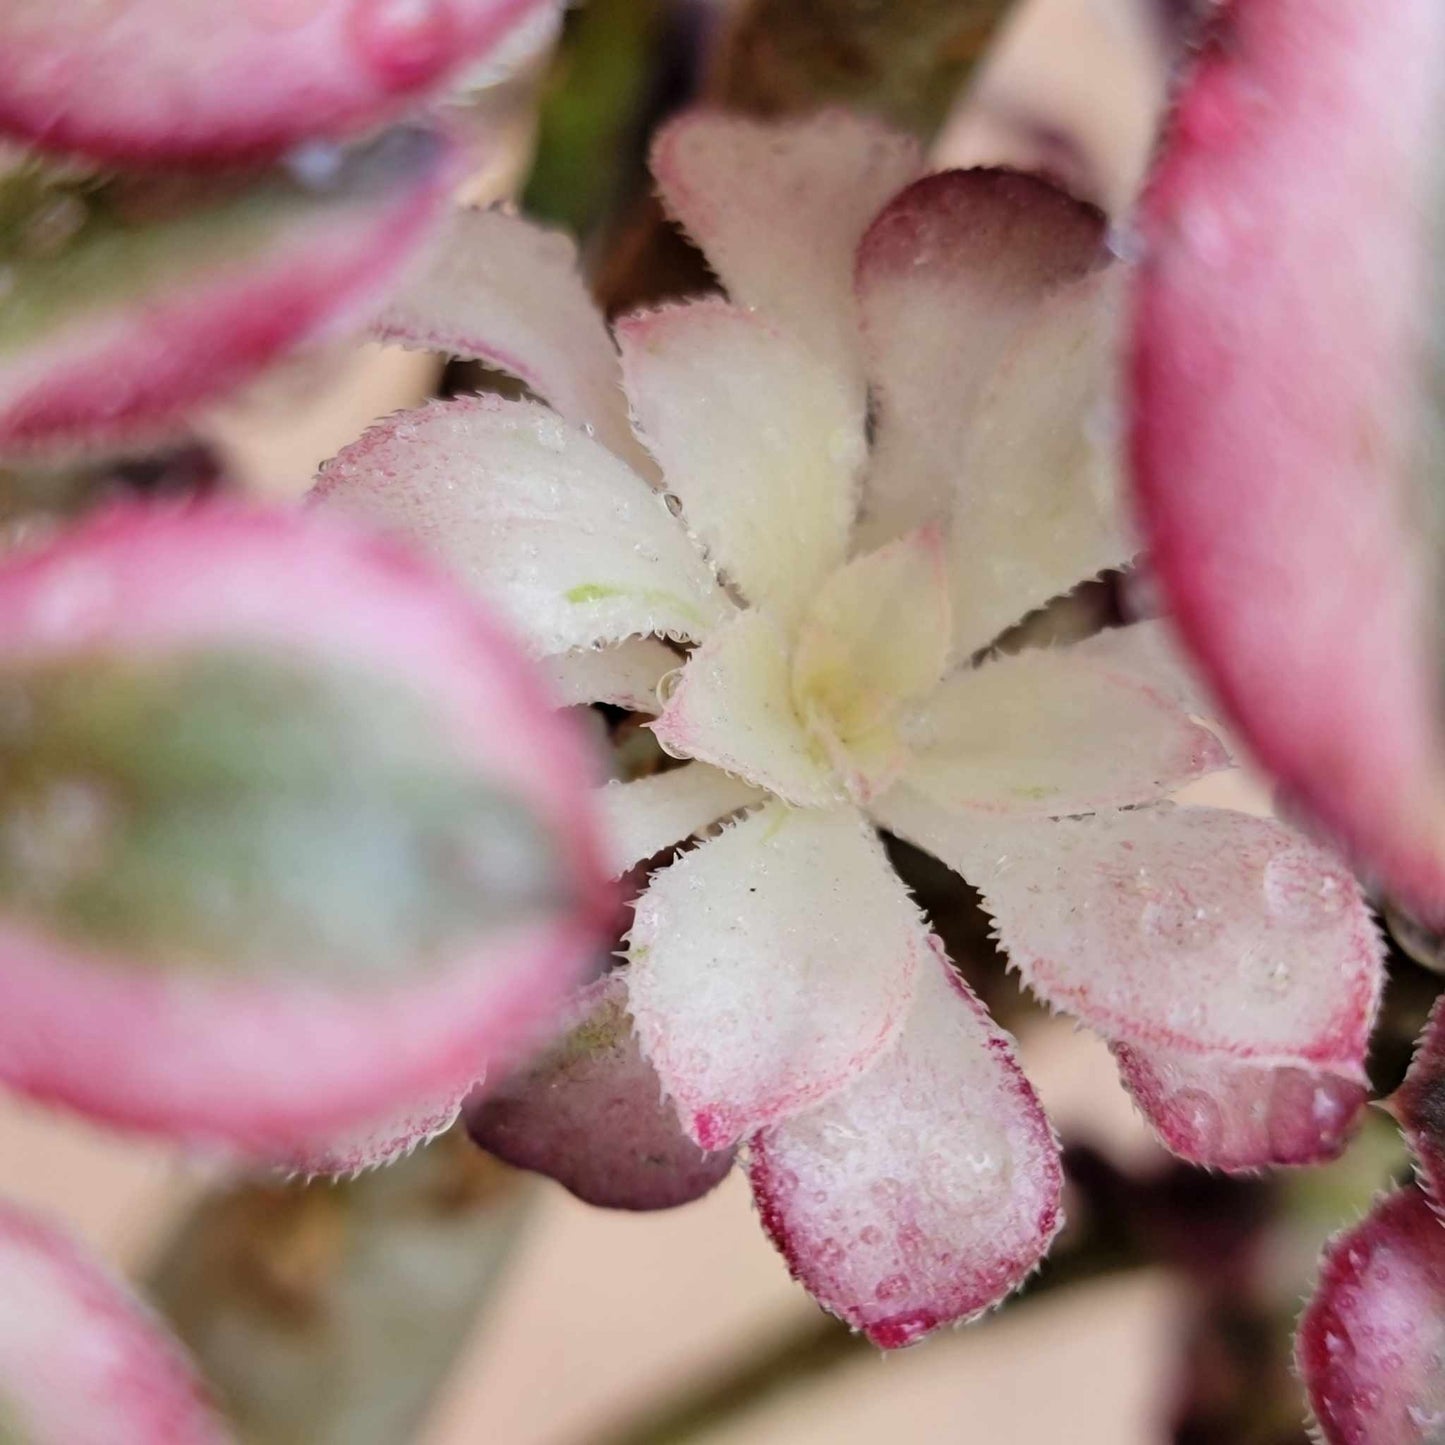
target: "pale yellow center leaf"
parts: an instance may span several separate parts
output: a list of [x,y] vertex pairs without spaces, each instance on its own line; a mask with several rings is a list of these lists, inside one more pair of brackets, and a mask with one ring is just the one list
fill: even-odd
[[933,694],[945,673],[951,638],[950,607],[941,529],[930,525],[838,568],[823,585],[803,620],[797,637],[791,679],[794,703],[800,717],[822,745],[856,797],[866,798],[890,781],[902,764],[903,746],[899,725],[909,709]]

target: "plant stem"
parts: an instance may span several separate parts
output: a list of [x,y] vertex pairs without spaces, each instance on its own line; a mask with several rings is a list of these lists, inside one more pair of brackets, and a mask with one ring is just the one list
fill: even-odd
[[341,1184],[249,1182],[207,1196],[168,1244],[151,1277],[152,1295],[192,1351],[241,1437],[249,1445],[394,1445],[411,1440],[493,1288],[522,1224],[532,1192],[530,1181],[483,1155],[456,1129],[401,1163]]
[[[830,1316],[820,1314],[785,1333],[775,1333],[720,1372],[648,1407],[636,1416],[587,1437],[584,1445],[686,1445],[715,1429],[749,1413],[839,1367],[877,1357],[878,1352],[861,1337]],[[1149,1263],[1142,1255],[1129,1257],[1111,1242],[1098,1239],[1052,1257],[1009,1308],[1012,1313],[1067,1288]]]

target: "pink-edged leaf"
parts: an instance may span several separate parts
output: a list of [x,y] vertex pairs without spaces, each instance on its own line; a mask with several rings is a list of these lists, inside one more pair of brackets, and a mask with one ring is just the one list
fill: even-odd
[[1445,1199],[1445,1007],[1438,1000],[1416,1045],[1416,1052],[1403,1084],[1389,1102],[1389,1108],[1401,1125],[1426,1183],[1435,1199]]
[[1135,681],[1127,671],[1089,653],[1086,649],[1032,650],[986,662],[979,668],[955,674],[921,711],[912,737],[917,754],[904,776],[909,785],[942,807],[1009,814],[1066,815],[1157,801],[1189,781],[1228,765],[1228,756],[1213,734],[1190,719],[1173,699]]
[[675,1109],[664,1099],[658,1076],[641,1054],[627,1007],[627,988],[616,972],[594,983],[579,996],[566,1033],[554,1046],[524,1070],[487,1089],[466,1107],[468,1127],[476,1143],[510,1164],[548,1175],[586,1203],[615,1209],[652,1210],[678,1207],[707,1193],[725,1178],[735,1160],[733,1148],[706,1152],[682,1131]]
[[855,1083],[818,1108],[760,1133],[750,1144],[749,1173],[764,1224],[792,1271],[819,1302],[884,1349],[909,1345],[941,1325],[966,1320],[997,1304],[1036,1267],[1061,1223],[1059,1150],[1048,1121],[1015,1060],[1012,1041],[990,1021],[981,1004],[954,973],[935,941],[935,953],[921,964],[914,1009],[893,1048]]
[[1143,1113],[1173,1153],[1192,1162],[1236,1173],[1271,1166],[1318,1164],[1340,1155],[1358,1125],[1369,1092],[1364,1083],[1329,1070],[1288,1065],[1279,1067],[1216,1056],[1202,1056],[1183,1051],[1114,1044],[1114,1052],[1124,1080]]
[[229,1438],[179,1345],[119,1281],[57,1229],[8,1205],[0,1205],[0,1422],[0,1439],[12,1445],[224,1445]]
[[1086,660],[1148,688],[1152,693],[1168,699],[1192,717],[1213,718],[1216,710],[1201,676],[1180,645],[1173,623],[1158,617],[1108,628],[1069,647],[1071,656]]
[[450,1083],[440,1094],[424,1097],[390,1110],[374,1119],[320,1136],[314,1143],[294,1147],[270,1161],[287,1173],[308,1177],[349,1178],[400,1160],[453,1126],[461,1113],[463,1104],[483,1078],[479,1067],[477,1075],[462,1084]]
[[[1075,1016],[1115,1044],[1149,1116],[1169,1141],[1189,1134],[1182,1122],[1201,1089],[1211,1092],[1224,1115],[1219,1126],[1188,1136],[1190,1158],[1232,1169],[1334,1154],[1363,1102],[1364,1060],[1383,977],[1381,942],[1355,881],[1337,859],[1277,822],[1219,809],[1151,807],[1074,819],[1004,822],[950,813],[898,789],[875,809],[881,822],[957,870],[979,888],[1012,964],[1043,1000]],[[1308,1117],[1319,1127],[1309,1144]]]
[[457,209],[424,267],[393,297],[372,328],[382,339],[480,361],[517,377],[573,424],[591,430],[603,444],[628,463],[647,468],[647,458],[631,433],[616,351],[602,315],[578,269],[576,248],[568,237],[501,210]]
[[0,748],[6,760],[0,857],[0,1078],[22,1091],[122,1124],[293,1162],[422,1099],[443,1099],[531,1044],[587,970],[609,906],[588,797],[590,768],[577,735],[505,637],[453,585],[340,520],[200,506],[116,509],[0,567]]
[[890,202],[868,229],[857,252],[856,275],[867,367],[879,410],[875,455],[865,494],[865,537],[873,545],[949,513],[956,485],[968,482],[961,468],[982,395],[1013,341],[1054,287],[1083,277],[1103,261],[1103,217],[1044,180],[1015,172],[983,169],[945,172],[919,180]]
[[325,466],[310,498],[325,510],[336,508],[398,533],[444,560],[485,599],[499,607],[539,657],[653,633],[700,640],[734,611],[703,559],[658,495],[638,475],[586,434],[543,406],[488,397],[457,398],[395,415],[374,427]]
[[692,763],[680,768],[628,782],[609,782],[600,792],[603,833],[613,874],[618,875],[672,845],[681,842],[740,809],[764,803],[767,795],[749,784],[704,763]]
[[1323,1254],[1319,1283],[1301,1319],[1296,1340],[1296,1359],[1324,1445],[1438,1445],[1445,1421],[1445,1227],[1424,1194],[1410,1187],[1381,1198],[1362,1222],[1332,1239]]
[[662,679],[681,665],[682,657],[657,638],[636,637],[608,646],[578,649],[543,659],[539,668],[560,706],[602,703],[653,716],[662,710],[658,689]]
[[794,619],[823,578],[845,558],[856,507],[859,477],[866,458],[864,400],[841,384],[835,371],[796,339],[757,314],[713,299],[627,317],[617,325],[626,385],[642,439],[659,462],[667,490],[681,502],[683,520],[746,599]]
[[767,613],[752,609],[736,616],[693,652],[672,688],[661,716],[650,725],[664,749],[676,756],[694,758],[717,766],[800,806],[824,806],[843,799],[843,786],[825,762],[799,717],[793,701],[786,634]]
[[445,204],[451,169],[447,145],[429,132],[400,129],[337,161],[324,185],[312,186],[287,169],[212,185],[183,185],[161,177],[125,177],[103,182],[57,180],[22,167],[0,183],[0,452],[61,451],[135,443],[177,426],[187,412],[223,396],[285,351],[336,332],[359,318],[430,233]]
[[114,3],[56,6],[37,0],[11,0],[0,13],[0,129],[33,145],[92,156],[103,161],[150,164],[234,162],[273,157],[298,143],[359,133],[400,112],[460,69],[508,39],[515,27],[556,0],[237,0],[221,6],[196,6],[185,0],[118,0]]
[[863,1071],[891,1042],[907,1015],[919,962],[928,952],[927,934],[915,907],[865,821],[853,809],[794,810],[776,802],[749,815],[656,875],[636,906],[627,974],[631,1006],[643,1047],[691,1136],[706,1148],[722,1147],[828,1097]]
[[660,133],[653,148],[652,170],[668,210],[698,244],[735,302],[761,311],[838,368],[861,399],[863,381],[852,280],[855,249],[865,229],[886,201],[920,172],[922,160],[915,141],[868,118],[835,109],[802,119],[763,121],[696,109],[671,122]]
[[1428,359],[1439,356],[1441,171],[1437,149],[1420,139],[1440,132],[1445,9],[1429,0],[1406,0],[1377,13],[1316,0],[1257,0],[1226,6],[1188,86],[1140,214],[1144,255],[1134,310],[1130,370],[1132,463],[1141,517],[1155,572],[1184,633],[1252,747],[1314,821],[1328,828],[1420,916],[1445,915],[1445,769],[1437,707],[1436,570],[1439,390]]

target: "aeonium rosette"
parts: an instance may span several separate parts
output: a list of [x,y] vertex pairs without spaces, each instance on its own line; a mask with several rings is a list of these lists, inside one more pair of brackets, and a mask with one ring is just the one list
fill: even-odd
[[[694,838],[640,895],[623,967],[585,1001],[577,1030],[472,1116],[479,1138],[604,1203],[672,1203],[713,1183],[740,1146],[765,1227],[816,1299],[887,1347],[994,1305],[1034,1267],[1060,1224],[1058,1146],[1006,1035],[989,1020],[886,859],[879,829],[926,848],[978,887],[1012,963],[1041,998],[1103,1033],[1141,1107],[1171,1148],[1200,1162],[1230,1169],[1325,1158],[1340,1149],[1364,1097],[1363,1055],[1380,981],[1378,940],[1352,878],[1327,855],[1272,820],[1170,802],[1170,793],[1228,761],[1150,623],[1071,646],[999,657],[989,645],[1021,616],[1132,554],[1116,519],[1104,386],[1118,279],[1097,213],[1035,177],[982,169],[925,176],[911,142],[842,113],[772,126],[698,112],[668,127],[653,162],[665,202],[704,252],[729,294],[623,318],[612,339],[575,274],[567,245],[504,213],[462,213],[438,262],[380,321],[381,334],[486,360],[513,372],[552,405],[467,397],[391,417],[325,468],[315,500],[410,532],[505,610],[550,671],[559,702],[604,700],[652,713],[655,735],[681,767],[602,791],[615,873]],[[657,1150],[658,1084],[693,1152]],[[609,1169],[596,1166],[597,1136],[619,1143]]]

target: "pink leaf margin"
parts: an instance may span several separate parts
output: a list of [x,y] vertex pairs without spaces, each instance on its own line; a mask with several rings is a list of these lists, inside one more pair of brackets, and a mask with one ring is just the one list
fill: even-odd
[[[0,1203],[0,1273],[8,1282],[0,1297],[0,1424],[5,1406],[16,1404],[25,1412],[23,1441],[35,1445],[226,1445],[228,1438],[179,1346],[139,1302],[60,1230],[7,1203]],[[17,1273],[32,1275],[31,1285],[46,1290],[45,1317],[5,1318],[8,1310],[35,1306],[14,1284]]]
[[346,204],[285,227],[261,256],[209,269],[182,284],[80,318],[0,361],[0,451],[14,455],[66,453],[146,442],[177,428],[187,414],[230,393],[281,356],[305,344],[325,340],[364,320],[380,292],[428,240],[445,213],[456,163],[450,144],[429,131],[399,131],[385,141],[400,172],[394,182],[363,204]]
[[0,922],[0,1079],[33,1097],[73,1107],[101,1120],[282,1162],[315,1154],[318,1140],[368,1126],[419,1099],[440,1099],[523,1054],[553,1023],[572,988],[589,972],[612,905],[590,800],[594,771],[579,731],[555,708],[515,643],[451,582],[433,574],[399,547],[334,519],[215,505],[117,508],[0,569],[0,658],[55,658],[100,647],[134,654],[221,643],[281,648],[369,668],[417,689],[480,768],[507,780],[555,838],[573,901],[561,915],[504,930],[410,984],[349,988],[166,975],[62,944],[8,918]]
[[1402,409],[1412,396],[1425,282],[1419,135],[1433,133],[1432,96],[1445,40],[1445,12],[1428,0],[1407,0],[1382,12],[1340,8],[1326,0],[1237,0],[1222,10],[1211,42],[1187,83],[1138,218],[1144,254],[1136,287],[1127,377],[1134,490],[1154,569],[1189,643],[1254,752],[1282,781],[1298,810],[1337,837],[1421,917],[1445,917],[1445,766],[1434,706],[1436,679],[1424,616],[1426,569],[1403,491]]
[[468,64],[500,46],[527,20],[556,0],[234,0],[213,10],[197,10],[186,0],[128,0],[124,19],[109,6],[95,7],[96,18],[83,22],[72,8],[21,0],[0,17],[0,130],[43,149],[79,154],[104,162],[146,166],[236,164],[269,160],[306,141],[342,139],[373,128],[413,106]]

